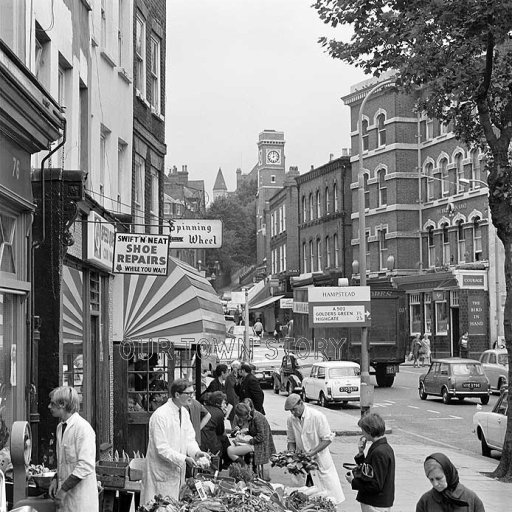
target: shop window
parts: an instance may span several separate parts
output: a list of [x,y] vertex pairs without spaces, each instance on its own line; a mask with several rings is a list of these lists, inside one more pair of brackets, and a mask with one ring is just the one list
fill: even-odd
[[0,397],[1,401],[0,414],[0,450],[6,447],[9,448],[9,432],[16,415],[17,404],[15,398],[16,386],[12,385],[13,379],[16,379],[16,374],[12,373],[14,368],[16,368],[16,350],[17,350],[15,330],[15,322],[16,296],[14,295],[0,292],[0,376],[1,390]]
[[446,301],[445,301],[435,303],[436,325],[436,335],[447,335],[448,331],[448,305]]
[[422,324],[421,315],[421,294],[410,294],[409,298],[410,320],[410,334],[413,335],[417,334],[421,334],[421,328]]
[[425,321],[425,325],[424,332],[427,333],[431,333],[432,331],[432,308],[431,295],[429,294],[425,294],[424,303]]

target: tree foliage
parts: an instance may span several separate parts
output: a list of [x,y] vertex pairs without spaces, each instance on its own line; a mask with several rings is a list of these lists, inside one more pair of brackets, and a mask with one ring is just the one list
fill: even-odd
[[[471,147],[480,147],[487,152],[488,166],[489,203],[493,222],[505,249],[505,279],[507,294],[504,317],[504,332],[509,355],[509,382],[512,382],[512,172],[509,149],[512,136],[512,7],[511,0],[317,0],[313,5],[324,22],[334,27],[341,25],[351,26],[353,30],[350,40],[344,41],[322,37],[319,42],[331,56],[362,68],[366,73],[378,76],[388,71],[396,72],[396,86],[405,94],[422,88],[418,109],[427,113],[430,117],[453,123],[455,135]],[[509,412],[504,450],[494,476],[512,480],[512,396],[509,395]]]
[[218,260],[222,275],[228,275],[233,271],[243,266],[254,264],[256,259],[256,197],[257,187],[255,181],[242,181],[235,193],[230,195],[218,198],[209,206],[206,217],[212,219],[220,219],[223,223],[223,246],[219,249],[211,249],[207,251],[206,256],[207,265],[211,266]]

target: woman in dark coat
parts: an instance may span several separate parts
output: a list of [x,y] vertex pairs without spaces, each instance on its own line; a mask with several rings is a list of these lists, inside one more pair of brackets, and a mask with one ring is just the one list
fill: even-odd
[[200,446],[203,451],[210,452],[215,455],[218,454],[221,460],[226,460],[227,447],[229,443],[228,439],[225,433],[225,428],[224,424],[226,405],[226,396],[222,391],[217,391],[210,394],[206,394],[205,399],[205,406],[211,416],[211,418],[201,431],[201,442]]
[[478,496],[472,491],[464,486],[459,482],[459,478],[457,470],[448,457],[441,453],[435,453],[426,458],[424,465],[425,474],[432,484],[433,488],[422,496],[418,502],[416,508],[416,512],[485,512],[484,505]]

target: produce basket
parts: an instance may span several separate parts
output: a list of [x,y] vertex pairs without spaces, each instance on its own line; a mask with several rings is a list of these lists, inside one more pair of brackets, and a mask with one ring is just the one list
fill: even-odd
[[127,478],[128,467],[129,463],[128,462],[100,461],[96,465],[96,473],[98,479],[104,487],[124,488],[125,482]]

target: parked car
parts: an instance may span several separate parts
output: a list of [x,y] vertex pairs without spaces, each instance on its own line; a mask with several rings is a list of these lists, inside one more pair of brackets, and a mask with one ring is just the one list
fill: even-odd
[[347,361],[327,361],[312,365],[310,376],[303,378],[301,393],[304,401],[317,400],[322,407],[326,407],[330,404],[335,403],[340,403],[344,406],[350,401],[360,401],[360,387],[361,383],[360,374],[360,367],[358,363]]
[[482,456],[490,456],[491,449],[503,451],[504,442],[507,424],[508,394],[508,387],[503,387],[500,392],[500,396],[494,407],[490,412],[479,411],[473,415],[473,429],[481,443]]
[[448,404],[452,398],[457,398],[462,401],[465,398],[479,398],[484,406],[489,402],[490,388],[489,381],[485,374],[481,363],[476,360],[454,357],[449,358],[433,360],[427,373],[423,374],[419,377],[419,395],[422,400],[426,400],[429,395],[436,395],[442,397],[443,403]]
[[286,391],[288,394],[293,393],[301,393],[302,389],[302,381],[305,376],[310,374],[312,365],[323,361],[323,357],[319,354],[309,355],[305,355],[288,352],[282,358],[280,366],[274,373],[274,393],[278,394],[282,391]]
[[274,382],[274,373],[279,370],[279,367],[281,363],[280,360],[275,360],[264,357],[263,358],[252,361],[253,373],[260,383],[261,387],[272,387]]
[[491,388],[493,390],[500,391],[502,387],[507,385],[507,381],[509,368],[508,361],[508,354],[507,349],[491,349],[483,352],[479,359],[486,375],[490,382]]

